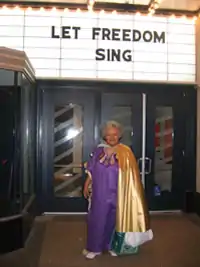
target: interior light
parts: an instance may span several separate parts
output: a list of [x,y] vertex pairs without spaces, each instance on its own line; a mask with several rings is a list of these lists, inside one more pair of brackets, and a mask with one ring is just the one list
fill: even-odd
[[155,9],[158,9],[159,8],[159,4],[157,3],[155,3],[154,6]]
[[155,15],[155,10],[153,9],[152,8],[149,12],[149,14],[153,15],[154,13]]
[[186,17],[187,16],[183,15],[182,14],[181,19],[186,19]]
[[53,7],[52,10],[54,12],[58,11],[57,10],[56,7]]
[[193,21],[196,21],[197,20],[197,16],[194,16],[193,19]]
[[71,130],[70,128],[67,132],[66,139],[69,140],[75,138],[79,133],[80,132],[76,129],[71,128]]
[[136,12],[136,16],[141,16],[141,13],[140,12]]

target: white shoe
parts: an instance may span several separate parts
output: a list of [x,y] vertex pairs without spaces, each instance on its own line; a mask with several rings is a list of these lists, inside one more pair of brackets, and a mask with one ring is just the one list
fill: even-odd
[[82,251],[82,253],[85,257],[89,252],[85,249]]
[[94,259],[95,257],[100,255],[101,253],[88,252],[85,257],[88,259]]
[[113,257],[117,257],[117,254],[115,252],[111,251],[109,251],[110,255]]

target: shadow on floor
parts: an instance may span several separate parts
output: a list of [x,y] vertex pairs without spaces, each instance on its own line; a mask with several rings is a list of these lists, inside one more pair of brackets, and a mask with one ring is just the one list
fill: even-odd
[[152,215],[152,226],[154,233],[154,240],[151,242],[142,246],[138,255],[115,258],[105,255],[100,256],[93,261],[89,261],[84,258],[81,253],[84,247],[85,242],[86,230],[85,218],[76,216],[48,217],[40,217],[36,220],[34,229],[25,249],[5,255],[0,258],[0,267],[9,267],[11,266],[20,267],[88,267],[93,266],[98,267],[119,267],[122,265],[125,267],[200,267],[200,220],[197,216],[193,215],[188,216],[184,215],[172,215]]

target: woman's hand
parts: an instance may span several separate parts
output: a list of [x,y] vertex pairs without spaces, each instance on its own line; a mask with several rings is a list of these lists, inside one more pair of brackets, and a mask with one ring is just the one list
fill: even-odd
[[84,194],[85,199],[87,199],[89,195],[89,186],[84,185],[83,196]]
[[89,186],[91,182],[91,181],[90,177],[88,177],[85,182],[83,192],[84,197],[87,199],[89,196]]

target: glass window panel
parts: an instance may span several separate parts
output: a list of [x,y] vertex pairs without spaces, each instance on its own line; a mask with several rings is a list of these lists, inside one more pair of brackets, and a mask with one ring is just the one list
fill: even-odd
[[167,18],[167,22],[170,24],[174,24],[178,25],[182,24],[180,25],[194,25],[195,23],[195,21],[190,19],[185,18],[183,19],[184,18],[179,18],[171,16]]
[[96,64],[96,62],[91,60],[61,60],[61,69],[81,70],[95,70]]
[[134,28],[139,30],[144,31],[150,30],[151,32],[156,31],[159,33],[164,32],[162,31],[166,32],[167,30],[167,24],[166,24],[162,22],[161,23],[157,22],[158,23],[154,22],[155,23],[151,22],[148,22],[148,24],[145,20],[145,22],[135,21],[134,24]]
[[104,18],[102,18],[98,23],[98,27],[103,28],[107,28],[109,24],[109,28],[122,29],[132,29],[134,24],[133,19],[129,20],[113,20],[113,18],[108,19]]
[[96,78],[96,72],[94,69],[93,71],[87,70],[69,70],[65,69],[63,70],[62,68],[61,73],[61,77],[64,78],[78,78],[76,77],[83,78]]
[[31,17],[39,17],[37,18],[43,17],[41,18],[46,17],[52,17],[54,18],[62,16],[63,12],[58,10],[58,9],[54,11],[55,10],[37,10],[31,9],[33,10],[27,10],[25,11],[25,15]]
[[186,64],[188,65],[180,64],[170,64],[169,62],[168,67],[168,71],[169,73],[186,74],[195,74],[195,65],[190,65]]
[[16,37],[14,36],[18,37],[23,36],[23,27],[21,26],[0,26],[0,33],[1,37],[5,36],[6,37],[14,37],[12,36]]
[[168,62],[171,63],[176,63],[189,64],[193,64],[195,65],[196,60],[196,56],[193,54],[189,55],[173,54],[169,54],[168,57]]
[[38,38],[30,37],[26,37],[24,40],[24,46],[25,48],[29,47],[42,48],[60,48],[60,39],[44,38]]
[[62,49],[61,52],[61,58],[64,59],[70,59],[68,60],[74,59],[78,60],[85,59],[94,60],[94,50],[88,49]]
[[116,21],[120,19],[122,21],[127,21],[125,22],[132,20],[133,22],[134,16],[132,15],[119,14],[115,15],[117,14],[107,13],[105,13],[101,12],[103,13],[99,12],[101,13],[97,14],[97,18],[100,20],[109,20],[113,19],[116,20]]
[[12,13],[9,17],[9,14],[8,16],[2,15],[0,13],[0,24],[1,26],[5,25],[8,26],[22,26],[24,23],[24,16],[16,16]]
[[122,143],[130,147],[132,146],[133,131],[132,124],[132,107],[128,106],[114,106],[111,111],[111,113],[109,117],[109,120],[113,120],[119,122],[122,126],[123,124],[123,132]]
[[98,23],[98,22],[97,18],[84,17],[82,18],[79,16],[75,17],[69,17],[71,18],[67,17],[62,17],[62,25],[64,26],[68,25],[72,25],[78,27],[91,29],[91,27],[97,27]]
[[59,26],[60,28],[61,22],[61,17],[56,17],[50,16],[44,17],[46,16],[41,16],[37,15],[39,16],[25,16],[25,25],[27,26],[31,26],[35,27],[37,26],[41,27],[45,27],[45,26],[50,28],[51,25],[55,26]]
[[24,32],[24,36],[27,37],[44,37],[51,38],[51,29],[50,25],[49,27],[35,27],[29,26],[27,27],[26,25]]
[[134,72],[145,72],[143,73],[148,72],[146,73],[150,72],[154,73],[155,72],[159,73],[163,73],[167,72],[167,64],[163,63],[156,63],[140,62],[134,62]]
[[121,76],[121,72],[132,72],[133,66],[133,62],[120,62],[114,61],[116,62],[109,62],[104,61],[100,62],[97,62],[96,65],[96,69],[99,71],[104,71],[108,70],[115,71],[121,71],[117,73],[117,75]]
[[19,15],[23,16],[24,14],[24,10],[19,8],[9,9],[11,8],[0,8],[0,15],[3,16],[3,15],[6,16],[10,15],[11,16],[21,16]]
[[168,26],[168,33],[186,34],[190,35],[194,35],[195,33],[195,29],[194,25],[186,25],[188,24],[184,25],[183,23],[181,24],[173,23],[169,23]]
[[104,79],[108,79],[108,80],[112,79],[123,80],[132,80],[133,76],[133,73],[131,72],[120,72],[120,75],[118,72],[114,71],[98,71],[97,76],[97,78]]
[[101,18],[101,20],[113,20],[118,21],[120,20],[128,23],[127,26],[129,23],[129,22],[134,20],[134,16],[132,15],[124,14],[120,13],[116,14],[110,13],[103,14],[99,13],[97,16],[97,18]]
[[185,55],[183,54],[195,54],[195,45],[176,44],[168,44],[168,53],[170,54],[174,53],[174,54],[176,53]]
[[43,59],[33,58],[29,58],[31,62],[33,65],[33,67],[37,69],[38,68],[43,68],[47,67],[51,69],[56,68],[54,69],[59,69],[59,65],[60,61],[59,59]]
[[59,69],[38,69],[40,68],[36,69],[36,76],[39,77],[59,77],[59,73],[60,73]]
[[195,35],[186,35],[186,34],[184,35],[172,33],[173,34],[167,34],[168,43],[183,44],[187,44],[185,45],[189,44],[193,45],[195,42]]
[[23,37],[2,37],[1,36],[0,41],[1,46],[5,46],[10,48],[23,47]]
[[[97,46],[97,42],[96,40],[82,39],[81,41],[76,39],[61,39],[61,45],[62,49],[79,49],[77,48],[82,49],[95,49]],[[60,42],[59,39],[58,42]]]
[[167,54],[165,53],[159,53],[151,52],[153,53],[143,52],[138,52],[134,54],[134,62],[138,61],[139,62],[150,62],[148,63],[155,62],[160,62],[162,63],[167,62]]
[[153,43],[145,43],[139,42],[141,43],[136,42],[138,43],[135,42],[134,44],[134,48],[135,54],[137,51],[142,52],[152,52],[163,53],[167,53],[167,44]]
[[176,81],[176,82],[178,81],[185,82],[183,81],[188,82],[194,83],[195,81],[195,75],[184,73],[186,74],[173,74],[169,73],[168,76],[168,81],[174,81],[172,82]]
[[166,18],[162,16],[161,17],[157,16],[141,16],[135,15],[134,18],[135,21],[139,21],[143,23],[144,22],[148,24],[151,23],[165,23],[167,22],[167,18]]
[[122,51],[129,49],[129,50],[133,50],[133,42],[128,42],[130,41],[124,42],[114,41],[98,40],[98,48],[108,49],[112,50],[110,49],[116,49],[116,50],[120,49]]
[[65,19],[73,18],[86,19],[96,19],[98,18],[98,14],[95,12],[89,12],[85,11],[77,12],[64,11],[63,13],[62,11],[62,18]]
[[57,197],[82,197],[82,173],[83,151],[83,108],[78,105],[70,104],[68,105],[55,107],[54,114],[54,192]]
[[52,58],[52,54],[54,59],[59,58],[60,58],[60,51],[59,49],[43,48],[26,48],[25,51],[27,53],[28,57],[33,58]]
[[15,47],[16,50],[24,51],[24,48],[22,47]]
[[[155,161],[154,170],[155,179],[154,177],[155,187],[159,187],[159,190],[155,190],[155,194],[164,195],[162,194],[170,193],[172,189],[172,173],[173,151],[173,139],[174,135],[173,120],[173,114],[172,107],[163,106],[161,107],[156,107],[155,134],[155,154],[154,163]],[[165,123],[170,121],[169,126]]]
[[142,72],[134,72],[134,80],[137,80],[141,81],[145,80],[154,81],[152,80],[157,81],[167,81],[167,73],[150,73],[144,72],[146,73]]

